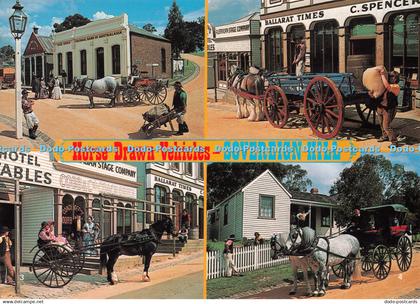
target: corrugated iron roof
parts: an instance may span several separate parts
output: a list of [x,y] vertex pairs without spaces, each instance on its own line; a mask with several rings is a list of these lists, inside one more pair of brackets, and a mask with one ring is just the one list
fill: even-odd
[[159,40],[165,41],[166,42],[170,42],[169,40],[161,36],[157,35],[145,30],[134,25],[130,24],[129,27],[131,32],[144,36]]

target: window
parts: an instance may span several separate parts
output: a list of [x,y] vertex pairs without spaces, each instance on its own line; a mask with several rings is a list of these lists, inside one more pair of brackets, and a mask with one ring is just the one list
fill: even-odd
[[58,74],[61,74],[61,72],[63,69],[63,58],[62,53],[58,53],[57,57],[58,63]]
[[282,71],[282,54],[281,49],[282,51],[281,42],[282,44],[281,36],[282,30],[280,28],[270,30],[266,36],[266,56],[268,60],[267,63],[267,69],[271,71]]
[[164,187],[156,185],[155,188],[155,204],[156,202],[155,211],[158,212],[165,212],[165,206],[160,206],[160,204],[165,204],[167,203],[166,198],[167,200],[167,191]]
[[172,198],[173,202],[178,203],[182,203],[183,201],[183,197],[182,192],[177,190],[173,190],[172,194]]
[[[131,230],[132,222],[132,210],[124,210],[125,214],[124,219],[125,217],[124,226],[124,233],[129,234],[127,233],[131,233],[132,229]],[[132,208],[132,205],[130,204],[128,204],[124,207],[128,208]]]
[[185,174],[191,176],[192,176],[193,172],[193,164],[191,163],[185,163]]
[[327,21],[325,22],[320,22],[315,25],[313,35],[311,41],[312,44],[311,49],[312,56],[311,60],[312,66],[312,72],[323,73],[338,72],[338,25],[336,21]]
[[274,218],[274,198],[273,196],[261,195],[260,197],[259,216],[259,217],[264,218]]
[[222,81],[226,81],[227,66],[225,65],[227,64],[226,59],[226,55],[224,54],[219,54],[218,57],[218,72],[219,80]]
[[80,65],[81,71],[81,75],[87,75],[87,61],[86,50],[81,50],[80,53],[80,61],[81,67]]
[[161,61],[162,73],[166,73],[166,51],[163,47],[161,50]]
[[321,208],[321,227],[330,227],[331,223],[330,213],[330,209],[328,208]]
[[180,163],[171,163],[171,169],[175,171],[178,171],[179,173],[180,169]]
[[224,218],[223,222],[225,226],[226,225],[228,224],[228,205],[227,203],[224,207]]
[[117,206],[117,233],[123,233],[124,229],[124,211],[122,208],[125,206],[121,203],[118,203]]
[[115,74],[121,74],[120,54],[120,45],[115,45],[113,46],[112,47],[112,73]]
[[204,167],[203,163],[198,163],[198,176],[200,179],[204,179]]

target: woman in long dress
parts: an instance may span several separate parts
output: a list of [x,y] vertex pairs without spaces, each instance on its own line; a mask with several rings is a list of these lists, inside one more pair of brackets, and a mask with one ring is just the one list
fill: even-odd
[[59,82],[58,77],[55,77],[53,93],[52,94],[52,98],[56,100],[58,100],[62,98],[62,94],[60,86],[60,80]]

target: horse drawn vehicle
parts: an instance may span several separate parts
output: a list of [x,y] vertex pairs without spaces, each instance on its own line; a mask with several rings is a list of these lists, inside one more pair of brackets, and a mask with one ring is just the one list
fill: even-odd
[[[400,270],[404,272],[409,269],[412,261],[412,246],[410,238],[411,233],[409,227],[405,222],[408,209],[400,204],[392,204],[365,208],[361,209],[360,224],[350,226],[343,232],[326,237],[322,236],[317,236],[314,230],[308,227],[298,228],[293,228],[289,234],[274,234],[271,239],[271,255],[273,259],[283,256],[289,256],[295,276],[295,283],[291,293],[296,293],[297,271],[298,264],[302,269],[307,280],[307,269],[310,268],[314,274],[315,282],[315,288],[314,295],[324,295],[329,282],[329,270],[331,269],[336,276],[343,279],[342,288],[350,288],[353,273],[358,273],[372,271],[375,277],[380,280],[384,279],[390,274],[392,260],[395,259]],[[309,285],[307,282],[308,294],[311,294]]]
[[53,288],[60,288],[70,283],[75,276],[82,270],[85,264],[85,259],[88,252],[100,250],[100,256],[101,268],[106,267],[108,282],[112,285],[118,282],[118,278],[114,272],[114,266],[117,260],[120,255],[141,256],[145,257],[144,266],[143,280],[150,280],[148,273],[152,256],[156,251],[163,235],[165,232],[175,237],[174,224],[170,218],[165,217],[151,225],[149,229],[128,234],[120,234],[112,235],[107,238],[101,243],[88,246],[76,246],[73,248],[67,244],[50,243],[48,244],[35,246],[31,251],[36,251],[34,255],[32,264],[30,268],[39,282],[48,287]]
[[[367,272],[372,271],[375,277],[380,280],[385,279],[389,274],[392,264],[392,260],[396,260],[399,269],[403,272],[407,271],[410,267],[412,260],[412,253],[411,232],[409,227],[406,222],[407,207],[397,204],[379,206],[364,208],[361,209],[361,219],[359,227],[353,227],[346,232],[354,236],[359,240],[361,247],[361,265],[363,270]],[[342,277],[343,273],[343,265],[338,265],[333,267],[333,271],[338,277]]]
[[164,80],[153,78],[145,77],[140,78],[135,78],[133,81],[131,86],[135,88],[140,95],[140,100],[147,100],[150,104],[155,105],[160,104],[164,102],[167,96],[167,89],[169,85],[169,80]]
[[[261,103],[265,117],[274,128],[283,128],[288,122],[289,117],[295,112],[299,114],[301,107],[308,125],[316,136],[323,139],[330,139],[336,137],[343,125],[346,106],[354,106],[363,123],[368,124],[376,124],[376,106],[363,86],[351,73],[329,73],[305,74],[299,77],[280,73],[269,73],[261,76],[264,84],[260,89],[250,93],[236,85],[230,86],[230,88],[236,96],[249,100],[256,100]],[[244,73],[236,70],[228,83],[232,85],[235,77],[243,77]],[[236,104],[239,108],[239,100]]]

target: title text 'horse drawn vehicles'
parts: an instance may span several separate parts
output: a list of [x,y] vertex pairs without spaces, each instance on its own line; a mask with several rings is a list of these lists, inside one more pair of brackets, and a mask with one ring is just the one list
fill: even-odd
[[360,118],[364,124],[376,124],[375,107],[367,91],[355,77],[350,73],[329,73],[305,74],[299,77],[280,73],[269,73],[264,77],[264,87],[263,91],[256,95],[249,93],[237,88],[231,88],[234,94],[245,99],[252,100],[254,99],[263,102],[263,110],[266,118],[274,128],[283,128],[288,122],[289,117],[295,112],[299,114],[301,106],[303,109],[303,113],[308,124],[315,135],[323,139],[330,139],[337,136],[343,125],[346,106],[354,105]]
[[113,285],[118,281],[113,268],[117,260],[120,255],[137,256],[141,256],[145,257],[144,266],[143,280],[150,280],[148,273],[152,256],[156,251],[163,235],[165,232],[175,237],[174,224],[170,218],[165,217],[157,221],[148,228],[138,232],[133,232],[129,234],[118,234],[109,236],[101,243],[88,246],[83,246],[79,245],[74,248],[67,244],[50,243],[48,244],[35,246],[31,251],[35,251],[32,264],[30,268],[39,282],[48,287],[55,288],[60,288],[70,283],[75,276],[80,273],[85,264],[86,255],[90,252],[100,250],[100,254],[101,268],[106,266],[107,278],[108,282]]
[[[350,228],[347,232],[357,238],[361,244],[362,268],[365,271],[372,271],[376,278],[380,280],[384,279],[389,275],[392,264],[392,260],[396,260],[399,269],[403,272],[407,271],[410,267],[412,260],[412,253],[411,232],[409,227],[406,222],[407,207],[397,204],[378,206],[365,208],[361,208],[360,223],[357,227]],[[342,277],[343,269],[342,265],[338,265],[332,269],[338,277]]]

